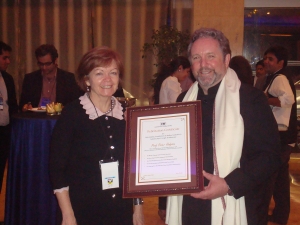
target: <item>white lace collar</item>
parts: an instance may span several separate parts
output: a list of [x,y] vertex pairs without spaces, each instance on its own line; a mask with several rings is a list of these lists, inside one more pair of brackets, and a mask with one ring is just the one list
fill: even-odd
[[[80,102],[80,103],[85,111],[86,109],[86,114],[89,115],[89,119],[93,120],[97,118],[99,115],[99,117],[105,114],[102,112],[97,108],[96,107],[97,113],[96,113],[94,106],[87,95],[87,93],[84,94],[84,95],[79,98]],[[112,117],[116,118],[120,120],[123,120],[123,108],[119,101],[114,97],[112,95],[112,99],[113,97],[115,101],[115,106],[113,110],[112,111]]]

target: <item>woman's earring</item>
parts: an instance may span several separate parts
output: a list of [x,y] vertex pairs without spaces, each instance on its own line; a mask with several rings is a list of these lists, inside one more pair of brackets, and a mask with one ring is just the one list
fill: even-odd
[[90,92],[90,86],[87,86],[86,90],[88,91],[86,92]]

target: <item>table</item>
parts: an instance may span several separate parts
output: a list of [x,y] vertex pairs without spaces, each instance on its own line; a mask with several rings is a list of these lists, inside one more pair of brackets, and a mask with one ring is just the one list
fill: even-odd
[[49,116],[45,113],[35,112],[28,112],[18,114],[12,117],[11,126],[12,124],[11,147],[8,163],[8,168],[6,194],[5,224],[24,225],[37,225],[41,224],[50,225],[55,224],[55,216],[58,205],[50,183],[48,168],[50,139],[53,128],[59,116]]

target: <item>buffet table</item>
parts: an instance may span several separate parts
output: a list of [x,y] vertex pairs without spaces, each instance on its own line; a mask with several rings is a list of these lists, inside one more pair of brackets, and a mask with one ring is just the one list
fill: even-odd
[[47,116],[46,113],[36,112],[26,112],[13,116],[11,123],[12,127],[11,144],[11,149],[8,164],[8,168],[6,194],[5,224],[24,225],[36,225],[41,224],[54,225],[56,212],[58,208],[57,202],[51,186],[48,171],[49,149],[51,134],[53,128],[59,116]]

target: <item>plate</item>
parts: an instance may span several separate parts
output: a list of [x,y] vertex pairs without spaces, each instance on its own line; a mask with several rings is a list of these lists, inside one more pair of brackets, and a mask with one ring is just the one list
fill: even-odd
[[33,109],[28,109],[29,111],[36,112],[46,112],[46,109],[44,108],[40,109],[36,108],[31,108]]

